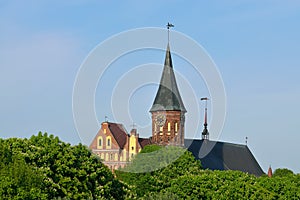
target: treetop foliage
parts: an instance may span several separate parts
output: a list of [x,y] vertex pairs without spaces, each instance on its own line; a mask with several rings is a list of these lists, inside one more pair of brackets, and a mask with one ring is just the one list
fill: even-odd
[[114,175],[87,147],[81,144],[73,145],[60,141],[58,137],[40,132],[37,136],[33,136],[29,139],[19,139],[15,138],[5,139],[0,139],[0,199],[145,199],[149,200],[156,199],[215,199],[219,200],[252,199],[276,200],[281,199],[300,199],[300,176],[287,169],[276,169],[271,179],[267,176],[256,177],[239,171],[215,171],[202,169],[200,163],[190,152],[183,148],[171,146],[166,147],[154,145],[146,146],[132,161],[125,169],[117,170]]
[[[24,199],[25,195],[39,194],[38,199],[68,198],[75,199],[97,199],[101,198],[110,199],[123,199],[126,194],[125,189],[123,184],[116,180],[111,172],[106,166],[102,164],[99,158],[91,153],[87,147],[81,144],[73,146],[60,140],[52,135],[44,134],[40,132],[37,136],[33,136],[29,139],[21,139],[13,138],[5,140],[0,139],[1,153],[1,176],[0,196],[7,196],[18,199],[18,195],[23,194],[20,199]],[[27,174],[28,180],[24,182],[24,174]],[[13,188],[12,182],[16,182]],[[7,187],[12,187],[8,191]],[[21,183],[22,179],[24,188]],[[31,188],[34,190],[27,190]],[[35,199],[34,197],[29,199]]]
[[[166,147],[151,145],[145,147],[143,151],[137,156],[127,168],[130,171],[117,171],[117,177],[129,186],[134,194],[133,196],[137,198],[148,199],[215,199],[219,200],[224,199],[228,200],[243,199],[247,200],[252,199],[300,199],[300,175],[294,175],[290,170],[280,169],[275,171],[275,176],[271,178],[265,176],[259,177],[238,171],[219,171],[205,170],[201,169],[200,162],[196,160],[192,154],[184,149],[177,147]],[[169,160],[165,157],[170,158],[174,161],[167,165],[154,171],[142,173],[133,173],[132,170],[139,169],[140,166],[147,165],[155,165],[158,161]],[[155,154],[149,154],[153,157],[147,159],[140,155],[144,153],[148,154],[153,152],[160,152]],[[173,160],[173,156],[169,154],[177,155],[177,159]]]

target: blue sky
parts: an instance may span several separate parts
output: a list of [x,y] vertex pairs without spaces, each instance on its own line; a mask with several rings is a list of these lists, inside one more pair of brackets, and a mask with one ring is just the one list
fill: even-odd
[[[146,27],[164,27],[169,21],[175,24],[174,30],[184,33],[202,45],[216,64],[222,76],[227,96],[227,113],[226,120],[220,140],[243,144],[247,135],[249,147],[265,171],[271,164],[273,168],[286,167],[300,173],[299,157],[300,147],[299,121],[300,107],[300,61],[299,57],[300,47],[300,29],[299,25],[300,15],[300,1],[257,0],[201,1],[92,1],[75,0],[71,1],[15,1],[1,0],[0,5],[0,89],[1,93],[0,116],[0,137],[29,137],[39,131],[45,131],[59,136],[62,140],[75,144],[80,142],[73,120],[72,107],[72,92],[77,73],[83,61],[96,46],[111,36],[130,29]],[[151,105],[156,91],[155,85],[139,89],[130,100],[130,107],[134,120],[142,126],[150,123],[148,109]],[[115,65],[126,65],[129,71],[131,65],[153,62],[162,64],[164,57],[164,51],[146,52],[139,52],[134,56],[129,55],[117,61]],[[112,118],[108,102],[101,94],[103,88],[99,84],[95,98],[96,113],[100,122],[107,115]],[[193,73],[179,66],[185,63],[174,56],[174,67],[186,77],[193,77]],[[202,80],[199,81],[199,91],[194,85],[198,80],[191,78],[195,81],[192,85],[197,92],[197,97],[209,95]],[[147,102],[143,97],[146,93],[151,100]],[[113,81],[108,78],[107,85],[114,85]],[[131,124],[124,124],[129,131]],[[109,92],[109,88],[104,87],[104,92]],[[196,123],[191,119],[185,123]],[[111,75],[121,76],[113,71]],[[134,99],[140,100],[135,106]],[[143,132],[145,136],[151,133]]]

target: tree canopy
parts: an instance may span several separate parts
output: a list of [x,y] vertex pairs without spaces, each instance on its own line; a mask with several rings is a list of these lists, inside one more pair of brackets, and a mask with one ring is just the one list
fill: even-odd
[[[52,135],[44,134],[40,132],[37,136],[33,136],[29,139],[19,139],[13,138],[5,140],[0,139],[1,153],[1,177],[0,196],[10,195],[11,199],[18,199],[18,195],[22,195],[19,199],[23,199],[30,195],[37,194],[39,199],[67,198],[78,199],[97,199],[101,198],[110,199],[124,199],[126,192],[123,184],[116,180],[111,172],[106,166],[102,164],[99,158],[91,153],[86,146],[81,144],[73,146],[60,140]],[[27,189],[32,187],[32,191]]]
[[200,161],[195,160],[194,156],[190,152],[183,148],[174,146],[168,146],[164,147],[155,145],[148,145],[136,156],[130,164],[123,169],[116,171],[117,178],[118,178],[128,184],[137,197],[142,197],[150,193],[155,193],[159,192],[165,188],[170,187],[171,181],[172,180],[183,175],[192,174],[198,174],[201,169]]
[[215,171],[202,169],[200,162],[188,151],[182,147],[148,145],[134,158],[130,164],[123,169],[117,170],[115,175],[105,166],[97,156],[92,154],[90,150],[82,144],[72,145],[63,142],[52,135],[39,133],[37,136],[33,136],[29,139],[19,139],[15,138],[5,139],[0,139],[0,199],[145,199],[149,200],[176,199],[250,199],[300,199],[300,174],[294,174],[290,169],[276,169],[272,178],[265,175],[258,177],[238,171]]
[[[300,199],[300,175],[295,175],[292,171],[285,169],[276,169],[274,177],[270,178],[266,176],[259,177],[238,171],[219,171],[205,170],[201,169],[200,162],[196,160],[192,154],[184,149],[179,147],[164,147],[155,145],[151,145],[145,147],[125,169],[117,172],[117,177],[131,187],[132,192],[137,198],[148,199],[215,199],[219,200],[224,199],[243,199],[247,200],[252,199]],[[148,172],[138,173],[141,169],[145,169],[149,170]]]

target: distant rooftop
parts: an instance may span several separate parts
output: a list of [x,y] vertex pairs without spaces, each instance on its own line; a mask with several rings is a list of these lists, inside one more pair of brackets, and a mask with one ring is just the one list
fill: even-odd
[[236,144],[224,142],[220,142],[207,140],[201,140],[185,139],[185,147],[194,155],[196,159],[200,160],[202,165],[204,169],[219,170],[237,170],[258,176],[265,174],[249,149],[246,145]]

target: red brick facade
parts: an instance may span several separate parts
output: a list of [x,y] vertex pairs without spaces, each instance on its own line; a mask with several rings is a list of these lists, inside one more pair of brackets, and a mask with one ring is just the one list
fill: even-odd
[[137,134],[136,129],[132,129],[131,133],[128,134],[122,124],[113,123],[109,122],[104,122],[101,124],[101,128],[96,135],[89,147],[92,151],[94,153],[100,157],[105,165],[106,165],[112,170],[117,169],[126,165],[131,159],[133,157],[142,149],[143,145],[149,144],[149,139],[139,138],[139,134]]
[[[167,145],[169,144],[173,145],[184,146],[184,113],[180,111],[155,111],[157,112],[152,112],[152,140],[151,138],[152,143],[163,145]],[[164,122],[160,123],[159,121],[161,116],[164,116]]]
[[164,67],[161,80],[154,102],[150,111],[152,115],[152,137],[148,139],[141,138],[140,139],[134,128],[129,135],[121,124],[106,122],[102,123],[101,128],[90,145],[90,149],[95,153],[100,156],[104,163],[113,170],[126,165],[134,155],[138,153],[145,145],[152,143],[162,145],[171,145],[184,146],[184,132],[185,116],[186,110],[182,101],[177,85],[175,75],[173,68],[169,44],[168,43],[166,54]]

